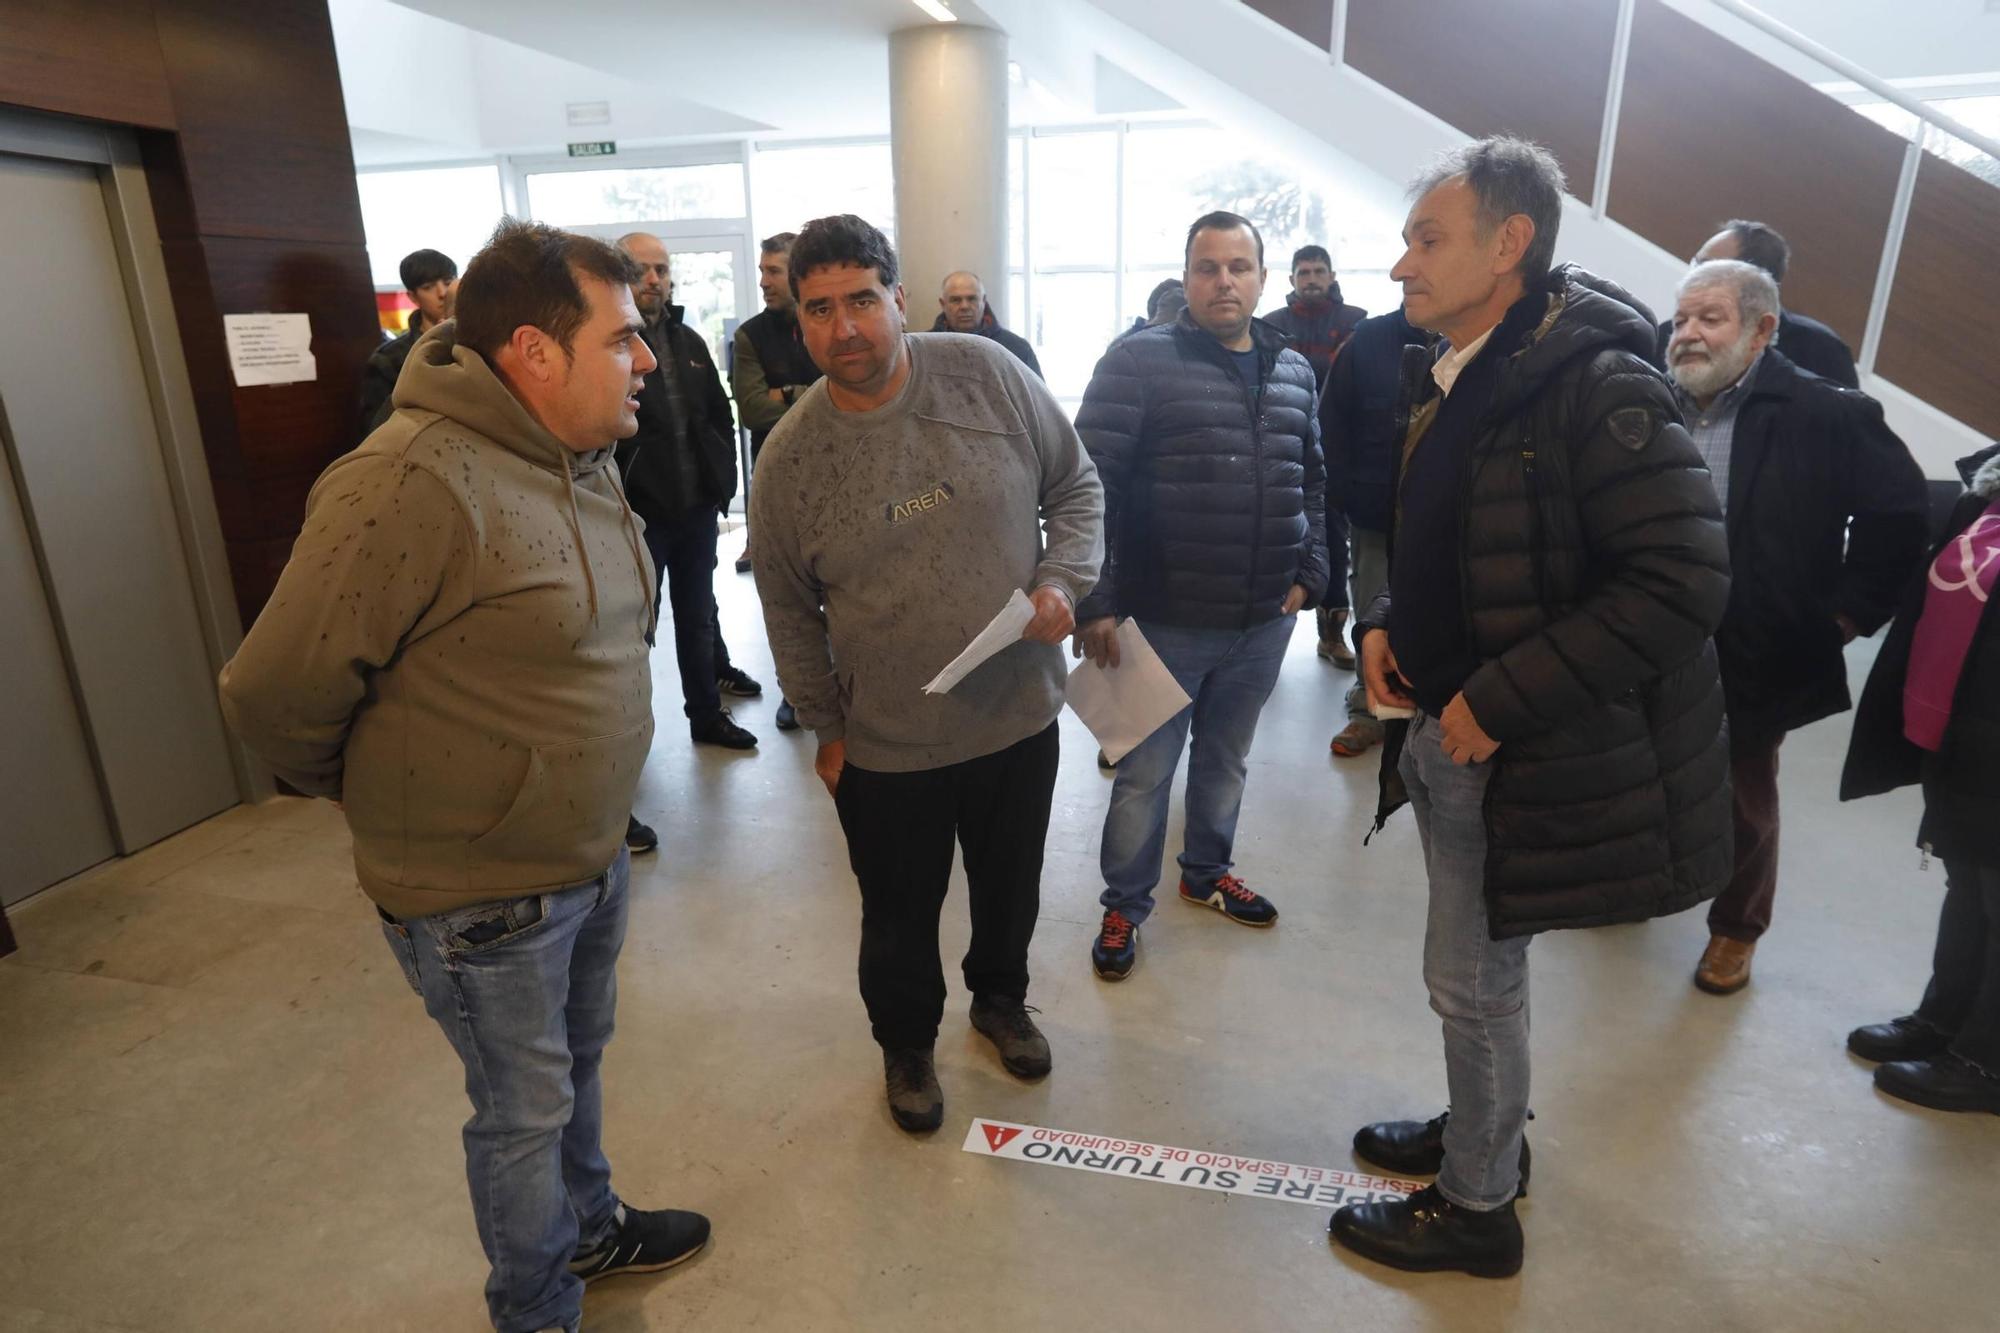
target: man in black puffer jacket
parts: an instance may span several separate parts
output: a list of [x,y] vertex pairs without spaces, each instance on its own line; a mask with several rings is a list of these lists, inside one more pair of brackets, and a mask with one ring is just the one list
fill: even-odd
[[1161,870],[1171,785],[1192,722],[1199,719],[1189,764],[1180,897],[1247,925],[1269,926],[1277,910],[1230,872],[1248,753],[1260,711],[1275,683],[1297,613],[1325,592],[1324,482],[1310,364],[1253,314],[1265,277],[1261,236],[1238,214],[1218,212],[1197,219],[1187,237],[1185,282],[1188,305],[1178,322],[1135,332],[1114,343],[1099,362],[1076,421],[1104,487],[1107,554],[1095,591],[1077,609],[1077,650],[1099,664],[1118,665],[1115,621],[1131,617],[1193,702],[1119,761],[1102,843],[1104,921],[1092,950],[1093,968],[1108,981],[1127,976],[1136,959],[1137,927],[1149,914]]
[[1652,319],[1621,291],[1572,268],[1550,269],[1564,190],[1560,166],[1539,146],[1499,137],[1451,153],[1419,181],[1404,236],[1410,248],[1394,269],[1412,323],[1442,333],[1448,352],[1432,366],[1417,348],[1406,381],[1410,419],[1395,495],[1389,588],[1361,618],[1363,676],[1374,699],[1416,712],[1385,744],[1383,819],[1405,789],[1424,845],[1430,892],[1424,971],[1433,1007],[1443,1019],[1450,1112],[1432,1121],[1370,1124],[1354,1140],[1358,1155],[1401,1174],[1438,1171],[1438,1181],[1407,1200],[1343,1207],[1330,1223],[1337,1242],[1390,1266],[1506,1275],[1520,1268],[1524,1244],[1513,1201],[1524,1180],[1529,1074],[1526,947],[1536,931],[1640,920],[1684,909],[1717,893],[1730,875],[1731,827],[1722,693],[1711,638],[1728,602],[1727,549],[1716,495],[1652,356]]

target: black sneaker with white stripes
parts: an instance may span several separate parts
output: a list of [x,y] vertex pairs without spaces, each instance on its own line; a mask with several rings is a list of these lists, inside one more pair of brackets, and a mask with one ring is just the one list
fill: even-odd
[[698,1213],[671,1209],[648,1211],[619,1205],[616,1228],[609,1239],[595,1251],[571,1259],[570,1270],[587,1284],[604,1277],[622,1273],[646,1273],[670,1268],[692,1258],[704,1248],[710,1236],[710,1221]]

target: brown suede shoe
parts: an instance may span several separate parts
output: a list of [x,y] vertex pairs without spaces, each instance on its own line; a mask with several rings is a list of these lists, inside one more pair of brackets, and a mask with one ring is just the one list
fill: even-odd
[[1694,985],[1704,992],[1720,995],[1732,994],[1744,988],[1751,980],[1751,961],[1756,947],[1755,942],[1745,942],[1721,935],[1714,935],[1704,952],[1694,975]]
[[1350,719],[1345,728],[1334,736],[1330,744],[1331,753],[1340,757],[1356,757],[1383,741],[1385,733],[1381,720],[1367,716],[1358,716]]

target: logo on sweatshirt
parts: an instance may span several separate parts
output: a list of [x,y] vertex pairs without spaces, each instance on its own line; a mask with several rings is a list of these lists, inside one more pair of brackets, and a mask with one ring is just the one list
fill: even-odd
[[955,492],[949,483],[940,482],[934,488],[905,500],[885,506],[885,517],[891,525],[903,522],[948,503],[955,498]]

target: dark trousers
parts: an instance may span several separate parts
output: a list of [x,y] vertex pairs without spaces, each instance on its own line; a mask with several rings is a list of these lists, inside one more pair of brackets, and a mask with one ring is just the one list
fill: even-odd
[[1949,859],[1945,863],[1947,883],[1934,954],[1934,973],[1918,1010],[1918,1016],[1952,1037],[1951,1051],[1991,1075],[2000,1076],[2000,867]]
[[663,584],[671,615],[677,663],[682,685],[685,715],[692,720],[714,717],[722,710],[717,678],[719,667],[728,663],[727,649],[722,646],[713,583],[717,549],[717,508],[704,505],[676,522],[646,522],[644,537],[656,571],[656,599]]
[[1752,944],[1770,927],[1777,884],[1780,821],[1778,778],[1780,737],[1731,739],[1731,767],[1735,853],[1734,871],[1728,887],[1712,903],[1707,920],[1711,933]]
[[971,943],[961,967],[970,994],[1024,1000],[1029,985],[1028,950],[1039,913],[1039,884],[1059,753],[1057,726],[998,752],[944,768],[907,772],[883,772],[845,766],[834,797],[863,901],[859,985],[875,1038],[884,1048],[930,1048],[935,1042],[947,992],[939,952],[939,921],[952,870],[954,837],[964,856],[972,926]]

